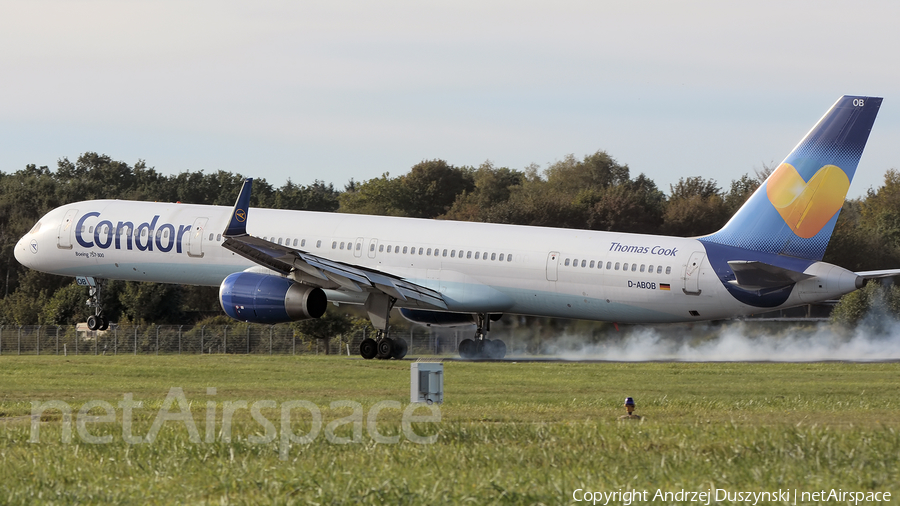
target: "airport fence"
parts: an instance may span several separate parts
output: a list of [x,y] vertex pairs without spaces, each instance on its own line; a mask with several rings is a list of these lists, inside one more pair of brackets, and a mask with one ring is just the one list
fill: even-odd
[[[288,325],[262,325],[250,324],[193,326],[189,325],[111,325],[107,331],[89,331],[83,324],[75,326],[28,326],[6,325],[0,326],[0,355],[109,355],[132,354],[139,355],[180,354],[337,354],[357,356],[360,342],[368,335],[366,331],[334,336],[326,340],[313,339],[298,333]],[[409,355],[442,355],[455,353],[459,341],[468,337],[471,332],[419,327],[414,327],[409,330],[392,332],[391,337],[404,339],[409,346]]]

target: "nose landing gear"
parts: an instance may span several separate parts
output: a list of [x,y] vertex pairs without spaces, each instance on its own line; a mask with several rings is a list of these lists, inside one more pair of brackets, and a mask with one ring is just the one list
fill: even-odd
[[108,329],[109,325],[109,321],[102,313],[102,309],[100,303],[100,297],[102,284],[102,280],[96,280],[94,284],[89,285],[89,298],[87,301],[87,305],[92,308],[94,314],[89,316],[87,319],[87,325],[89,330],[94,331],[98,330],[103,331]]

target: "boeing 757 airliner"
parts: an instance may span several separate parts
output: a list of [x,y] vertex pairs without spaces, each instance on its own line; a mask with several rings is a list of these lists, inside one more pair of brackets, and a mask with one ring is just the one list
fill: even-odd
[[54,274],[76,277],[90,287],[96,310],[88,326],[101,329],[108,325],[98,302],[98,281],[110,279],[219,286],[220,303],[228,315],[242,321],[272,324],[322,316],[328,301],[363,305],[378,334],[361,342],[359,353],[365,358],[403,358],[407,343],[388,337],[390,309],[396,307],[411,321],[440,325],[476,324],[475,337],[459,343],[460,356],[502,358],[507,351],[504,342],[487,338],[491,320],[504,313],[627,323],[657,323],[723,319],[835,298],[862,287],[866,278],[897,274],[898,270],[857,273],[821,261],[882,101],[877,97],[845,96],[838,100],[722,229],[699,239],[523,226],[300,211],[249,208],[252,179],[246,179],[234,207],[107,200],[84,201],[65,205],[46,214],[17,244],[14,255],[24,266]]

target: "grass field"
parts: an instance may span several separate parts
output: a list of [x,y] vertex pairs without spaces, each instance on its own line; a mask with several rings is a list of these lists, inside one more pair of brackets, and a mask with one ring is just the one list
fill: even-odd
[[[235,504],[344,504],[551,504],[574,503],[573,492],[647,490],[649,501],[657,491],[769,491],[773,490],[891,492],[896,503],[900,487],[900,363],[487,363],[445,362],[445,398],[439,423],[414,423],[416,434],[438,436],[433,444],[417,444],[404,437],[399,409],[382,410],[375,421],[378,434],[401,436],[396,444],[377,443],[369,433],[370,408],[381,401],[398,401],[404,409],[409,403],[409,362],[365,361],[343,357],[217,356],[0,357],[0,503]],[[321,411],[323,427],[353,414],[352,408],[330,408],[330,402],[345,400],[360,403],[363,420],[360,441],[337,445],[321,433],[309,443],[285,442],[279,416],[286,401],[307,400]],[[115,422],[85,424],[87,434],[112,436],[107,444],[86,443],[73,423],[71,444],[63,444],[63,416],[59,410],[44,410],[37,443],[32,441],[32,402],[64,401],[76,413],[88,401],[103,401],[115,407]],[[193,441],[185,421],[165,421],[152,443],[128,444],[123,438],[123,410],[117,406],[129,394],[144,405],[133,410],[133,434],[146,436],[172,387],[181,387],[202,442]],[[269,442],[250,442],[267,434],[266,427],[246,409],[234,410],[230,443],[222,439],[226,402],[274,400],[259,412],[280,434]],[[290,432],[302,435],[314,428],[309,410],[291,411]],[[642,421],[619,421],[625,396],[635,397]],[[345,423],[333,431],[337,437],[353,437],[354,423]],[[214,432],[205,428],[210,403],[214,409]],[[167,412],[180,413],[177,402]],[[97,406],[89,414],[104,415]],[[608,504],[624,504],[621,496]]]

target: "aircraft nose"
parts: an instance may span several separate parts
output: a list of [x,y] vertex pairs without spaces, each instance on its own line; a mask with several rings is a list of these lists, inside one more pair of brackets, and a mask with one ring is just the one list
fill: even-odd
[[14,250],[14,255],[17,261],[24,266],[31,267],[39,246],[36,239],[30,238],[31,234],[27,234],[18,240]]
[[22,265],[26,265],[25,246],[25,237],[21,237],[17,243],[14,250],[14,255],[17,261]]

